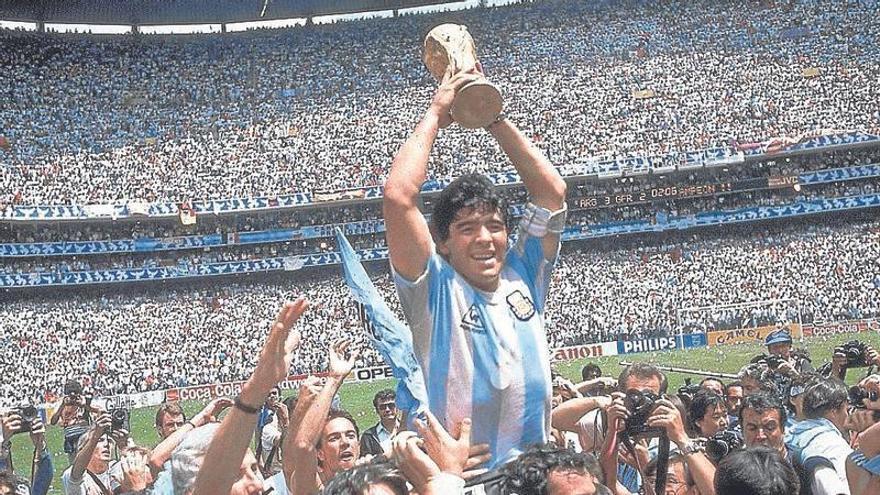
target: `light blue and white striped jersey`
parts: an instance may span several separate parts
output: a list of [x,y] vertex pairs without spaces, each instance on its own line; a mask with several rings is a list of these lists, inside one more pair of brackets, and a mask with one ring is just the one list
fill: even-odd
[[404,312],[413,335],[414,352],[423,370],[428,392],[430,410],[448,429],[465,418],[472,418],[472,443],[489,443],[492,451],[491,469],[516,457],[528,446],[547,441],[550,429],[551,385],[548,346],[544,329],[543,311],[553,263],[545,261],[541,241],[520,231],[520,240],[508,250],[497,291],[489,293],[474,288],[436,253],[430,258],[425,273],[411,283],[395,272],[394,277]]

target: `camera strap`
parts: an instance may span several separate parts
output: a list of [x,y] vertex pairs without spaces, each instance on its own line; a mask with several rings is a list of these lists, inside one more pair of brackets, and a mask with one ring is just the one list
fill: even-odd
[[87,469],[86,472],[97,486],[103,495],[112,495],[111,490],[101,481],[99,477]]
[[670,442],[666,432],[665,431],[661,433],[659,440],[657,461],[657,473],[655,485],[655,495],[665,494],[665,488],[667,476],[670,448]]
[[[661,495],[665,494],[670,447],[670,442],[665,431],[658,436],[659,441],[656,468],[656,477],[654,491],[654,495]],[[638,464],[638,456],[636,455],[634,442],[629,435],[622,435],[622,441],[625,447],[630,453]],[[641,474],[643,471],[644,466],[636,466]]]

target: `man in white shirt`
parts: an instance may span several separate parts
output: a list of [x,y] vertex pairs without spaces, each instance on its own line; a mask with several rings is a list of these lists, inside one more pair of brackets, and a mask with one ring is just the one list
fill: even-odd
[[110,471],[112,456],[112,439],[109,434],[112,421],[109,414],[103,412],[97,419],[93,428],[81,437],[78,443],[74,463],[62,475],[62,482],[65,495],[109,495],[116,486],[111,480]]

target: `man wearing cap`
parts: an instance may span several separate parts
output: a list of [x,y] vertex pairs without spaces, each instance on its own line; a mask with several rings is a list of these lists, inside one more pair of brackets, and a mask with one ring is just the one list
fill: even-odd
[[769,354],[781,357],[786,361],[777,368],[779,372],[787,375],[798,374],[815,371],[809,358],[805,353],[793,352],[792,346],[793,342],[790,331],[786,328],[783,328],[770,333],[765,340]]

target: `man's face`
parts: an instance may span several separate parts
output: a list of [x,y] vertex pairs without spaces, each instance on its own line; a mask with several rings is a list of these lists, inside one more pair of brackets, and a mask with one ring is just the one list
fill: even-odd
[[91,462],[107,463],[112,460],[112,449],[113,441],[109,434],[104,434],[99,440],[95,449],[92,455]]
[[724,391],[721,382],[714,380],[706,380],[701,384],[701,388],[713,391],[722,396],[724,395]]
[[274,406],[278,402],[280,397],[280,393],[277,389],[273,389],[269,394],[266,400],[266,404],[270,406]]
[[643,378],[631,375],[627,379],[624,385],[624,391],[628,392],[632,390],[637,390],[641,392],[649,391],[655,394],[660,395],[661,381],[659,377],[653,376],[647,378]]
[[792,344],[787,342],[780,343],[772,344],[768,346],[768,353],[772,355],[777,355],[782,357],[787,360],[790,358],[791,354]]
[[782,421],[778,411],[774,409],[758,412],[750,408],[742,410],[742,418],[743,422],[742,427],[745,444],[748,447],[760,445],[784,452],[784,447],[783,438],[784,434]]
[[248,449],[243,459],[240,469],[240,476],[230,489],[230,495],[259,495],[263,493],[264,480],[261,473],[256,459],[253,453]]
[[317,452],[318,458],[322,463],[322,469],[330,478],[339,471],[352,468],[359,455],[359,444],[355,427],[347,418],[335,418],[327,422],[323,431],[321,448]]
[[740,409],[743,396],[743,387],[733,386],[735,387],[728,387],[726,395],[726,400],[728,408],[730,414],[738,414]]
[[507,246],[507,229],[501,214],[497,211],[489,212],[474,208],[465,208],[460,210],[449,228],[448,239],[437,244],[437,251],[445,257],[453,268],[473,286],[484,291],[494,291],[498,286],[501,270],[505,259]]
[[701,431],[701,436],[708,438],[712,436],[719,431],[726,429],[728,425],[727,411],[725,407],[720,404],[713,408],[708,408],[705,410],[703,418],[696,421]]
[[162,415],[161,422],[158,429],[159,434],[163,440],[172,434],[185,424],[185,419],[183,414],[169,414],[167,413]]
[[[698,495],[699,491],[696,486],[689,487],[686,474],[684,463],[681,459],[677,459],[668,463],[666,486],[664,491],[665,495]],[[656,482],[656,475],[645,477],[645,482],[653,487]]]
[[596,481],[592,474],[585,471],[554,469],[549,473],[547,491],[549,495],[593,495],[597,492]]
[[397,416],[397,411],[396,404],[394,399],[383,399],[378,402],[376,406],[376,410],[378,417],[382,420],[388,421],[392,421],[396,420]]

